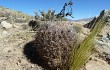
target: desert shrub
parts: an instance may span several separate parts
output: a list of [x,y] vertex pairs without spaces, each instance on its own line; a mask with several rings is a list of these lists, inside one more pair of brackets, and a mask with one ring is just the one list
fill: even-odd
[[28,25],[31,27],[32,27],[33,31],[34,30],[40,26],[40,22],[33,20],[31,20]]
[[56,16],[55,11],[53,10],[48,10],[48,12],[40,11],[42,18],[41,16],[41,21],[55,21],[57,19]]
[[[40,9],[40,16],[36,11],[35,14],[35,18],[34,16],[35,21],[31,20],[29,23],[29,26],[33,27],[32,28],[32,29],[36,27],[37,25],[38,27],[38,23],[39,24],[43,21],[67,21],[68,19],[64,17],[66,16],[61,17],[60,15],[58,16],[59,15],[55,13],[55,10],[50,9],[46,12],[42,10],[42,12]],[[35,22],[36,22],[36,23],[35,24]]]
[[[76,48],[72,50],[72,56],[71,54],[72,58],[71,56],[70,61],[71,65],[70,63],[71,67],[70,65],[70,70],[80,70],[80,68],[84,65],[82,64],[86,63],[89,58],[90,54],[91,56],[91,51],[93,48],[94,44],[94,40],[98,33],[100,33],[101,30],[106,24],[107,19],[108,21],[108,17],[104,15],[100,17],[101,18],[96,20],[98,21],[94,24],[97,24],[95,26],[88,37],[79,45],[78,46],[80,47],[76,47]],[[104,13],[104,11],[101,12]]]
[[44,21],[57,21],[62,20],[63,21],[67,21],[68,19],[64,17],[57,17],[58,14],[55,13],[55,10],[50,10],[49,8],[48,12],[42,11],[40,11],[41,16],[38,15],[36,11],[35,16],[36,21],[37,20]]
[[66,24],[53,22],[51,23],[49,22],[44,24],[39,28],[38,27],[37,33],[35,39],[35,44],[36,50],[39,54],[40,57],[44,60],[47,65],[49,65],[50,69],[52,70],[56,70],[58,69],[63,70],[67,70],[69,69],[69,65],[68,61],[69,62],[68,60],[70,56],[71,51],[73,47],[73,43],[74,45],[77,39],[77,34],[75,29],[74,26],[68,23],[69,24],[64,23]]

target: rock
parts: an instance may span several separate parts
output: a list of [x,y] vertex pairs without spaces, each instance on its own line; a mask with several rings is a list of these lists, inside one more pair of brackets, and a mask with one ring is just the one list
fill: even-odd
[[18,28],[21,27],[15,24],[13,24],[13,28]]
[[104,51],[103,56],[101,56],[103,59],[104,60],[109,63],[107,64],[110,64],[110,54],[109,54],[105,52]]
[[17,18],[16,17],[15,22],[22,23],[28,22],[27,21],[27,19],[25,18]]
[[85,28],[89,28],[90,29],[96,25],[94,22],[96,21],[97,17],[94,17],[94,19],[88,23],[84,25]]
[[7,29],[12,28],[12,24],[9,23],[5,21],[2,21],[1,24],[3,28]]
[[97,52],[98,50],[99,54],[103,55],[103,52],[110,53],[110,46],[109,45],[104,43],[100,43],[100,45],[96,45],[95,48]]
[[108,64],[104,61],[100,59],[95,59],[93,60],[92,60],[87,63],[86,62],[85,69],[86,70],[110,70],[110,65]]
[[95,46],[96,52],[97,50],[100,56],[99,57],[106,61],[106,63],[107,61],[109,65],[110,63],[110,40],[108,36],[104,37],[103,36],[101,40],[97,40],[96,44],[98,44]]
[[109,53],[106,57],[106,61],[107,61],[109,65],[110,63],[110,55]]
[[5,21],[7,18],[8,17],[0,17],[0,22]]
[[[94,17],[94,19],[88,23],[83,26],[86,28],[93,29],[95,27],[96,23],[97,22],[98,22],[102,19],[104,18],[107,19],[107,21],[108,23],[106,24],[110,24],[110,20],[109,22],[110,18],[110,10],[104,10],[100,13],[99,17]],[[108,18],[106,18],[106,17],[107,17]]]
[[6,35],[7,33],[7,31],[3,31],[3,35]]
[[[96,43],[95,47],[96,51],[98,51],[100,55],[100,56],[105,56],[105,54],[103,53],[110,54],[110,41],[109,34],[105,35],[107,36],[102,37],[102,38],[97,40]],[[106,57],[104,57],[104,58],[105,58]]]

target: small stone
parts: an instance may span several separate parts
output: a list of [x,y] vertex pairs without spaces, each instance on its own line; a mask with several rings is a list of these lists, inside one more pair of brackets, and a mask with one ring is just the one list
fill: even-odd
[[18,61],[16,64],[19,65]]
[[9,34],[7,32],[7,31],[3,31],[3,35]]
[[34,65],[31,65],[31,68],[34,68]]
[[19,58],[18,62],[21,63],[21,60]]
[[11,52],[11,50],[8,50],[8,52]]
[[7,29],[12,28],[12,24],[9,23],[5,21],[2,21],[1,23],[2,27]]

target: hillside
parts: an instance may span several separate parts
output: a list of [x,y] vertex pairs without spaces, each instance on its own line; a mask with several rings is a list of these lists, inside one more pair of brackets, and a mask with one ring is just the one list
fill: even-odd
[[34,18],[33,17],[33,16],[28,15],[22,12],[14,10],[7,8],[6,8],[2,6],[0,6],[0,22],[4,20],[6,20],[10,22],[13,22],[11,21],[16,22],[26,22]]

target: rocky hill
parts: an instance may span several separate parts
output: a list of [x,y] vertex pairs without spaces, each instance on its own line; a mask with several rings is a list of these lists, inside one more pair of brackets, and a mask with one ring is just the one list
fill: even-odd
[[6,20],[11,23],[16,22],[20,23],[27,22],[32,19],[33,19],[33,16],[28,15],[22,12],[14,10],[0,6],[0,22],[4,20]]

